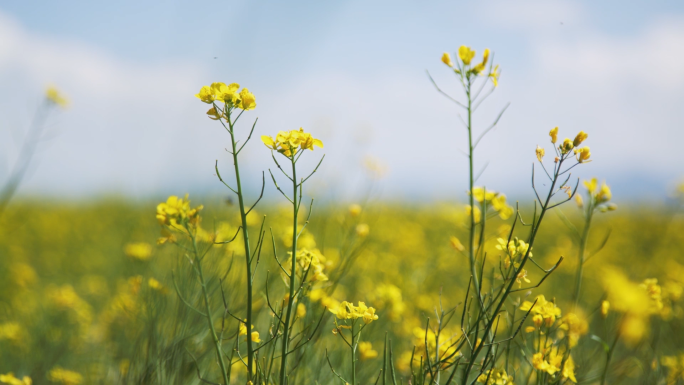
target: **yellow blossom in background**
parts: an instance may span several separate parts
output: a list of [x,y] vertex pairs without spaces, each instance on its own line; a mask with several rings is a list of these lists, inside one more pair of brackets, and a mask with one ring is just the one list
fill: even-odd
[[575,313],[569,313],[562,317],[559,326],[560,331],[561,330],[565,332],[560,335],[566,334],[568,338],[569,343],[569,347],[572,348],[576,346],[578,342],[580,337],[587,334],[589,330],[589,326],[585,318]]
[[450,67],[453,67],[453,63],[449,54],[445,52],[442,56],[441,59],[443,63]]
[[587,139],[588,135],[584,131],[580,131],[575,138],[573,142],[574,147],[578,147],[583,141]]
[[129,257],[140,260],[147,260],[151,257],[152,253],[152,247],[150,244],[143,242],[139,242],[135,243],[128,243],[124,249],[124,253]]
[[494,87],[498,87],[498,82],[500,75],[499,65],[496,65],[491,71],[490,75],[489,73],[489,78],[490,78],[494,86]]
[[606,300],[603,300],[601,304],[601,314],[603,318],[606,318],[609,312],[610,308],[610,302]]
[[586,146],[582,148],[576,148],[575,147],[574,152],[579,163],[583,163],[590,162],[589,158],[591,157],[590,148]]
[[596,195],[596,201],[599,203],[603,203],[609,201],[612,197],[612,195],[610,189],[605,182],[603,182],[599,191]]
[[49,86],[46,91],[45,95],[47,100],[52,103],[60,107],[64,108],[68,107],[69,103],[68,99],[54,86]]
[[19,323],[15,322],[7,322],[0,324],[0,341],[8,340],[16,344],[25,338],[25,333],[23,327]]
[[478,206],[475,206],[474,209],[469,205],[465,206],[466,211],[466,215],[467,217],[471,217],[471,213],[473,214],[474,220],[476,224],[480,222],[481,218],[481,211]]
[[353,204],[349,206],[349,214],[354,218],[358,217],[361,214],[362,208],[360,205],[356,204]]
[[199,220],[199,212],[203,209],[202,205],[194,208],[190,208],[190,202],[188,199],[188,195],[186,194],[185,198],[179,198],[176,196],[171,196],[164,202],[157,205],[157,212],[156,217],[160,225],[166,225],[172,227],[177,227],[187,220],[191,224],[196,225]]
[[157,280],[154,278],[149,278],[148,282],[148,286],[152,289],[159,292],[164,293],[166,292],[166,288]]
[[367,224],[363,223],[357,225],[355,230],[356,230],[357,237],[358,236],[362,238],[366,237],[369,233],[369,227]]
[[598,185],[598,180],[595,178],[590,179],[592,180],[586,181],[586,179],[583,183],[589,194],[593,194],[595,192]]
[[372,346],[371,342],[364,341],[360,342],[359,342],[358,346],[359,356],[360,354],[360,359],[363,360],[375,358],[378,356],[378,352],[372,348]]
[[535,151],[536,156],[539,162],[541,162],[545,154],[545,150],[539,146],[538,145]]
[[661,365],[667,369],[667,384],[678,384],[680,380],[684,380],[684,354],[680,354],[677,356],[663,356],[661,359]]
[[469,65],[474,57],[475,55],[475,51],[466,46],[461,46],[458,51],[459,57],[461,60],[465,65]]
[[58,366],[49,371],[47,376],[49,381],[66,385],[77,385],[83,383],[83,377],[80,373],[64,369]]
[[549,133],[549,134],[551,138],[551,143],[555,144],[557,141],[558,131],[558,127],[554,127]]
[[296,310],[296,314],[298,318],[303,318],[306,316],[307,310],[306,312],[306,307],[304,304],[300,303],[297,306]]
[[454,236],[451,236],[450,239],[450,243],[452,247],[453,248],[458,251],[463,251],[466,249],[465,248],[458,238]]
[[577,205],[579,208],[583,208],[583,200],[580,194],[576,194],[575,196],[575,200]]
[[0,374],[0,383],[4,384],[15,385],[32,385],[32,381],[30,377],[26,376],[24,376],[20,379],[14,376],[14,374],[10,372],[11,373],[4,374]]

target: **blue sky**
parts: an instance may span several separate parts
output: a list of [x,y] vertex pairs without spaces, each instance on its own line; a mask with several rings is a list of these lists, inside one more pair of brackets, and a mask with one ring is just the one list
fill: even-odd
[[[202,85],[216,81],[237,82],[256,93],[258,106],[247,118],[259,118],[258,135],[302,127],[325,140],[326,161],[313,186],[323,195],[350,196],[364,187],[363,160],[371,156],[389,169],[380,182],[385,198],[445,198],[464,195],[466,175],[466,132],[459,124],[458,109],[434,90],[426,76],[426,69],[451,94],[460,95],[454,78],[439,60],[443,51],[455,52],[463,43],[479,51],[490,47],[503,70],[500,86],[475,117],[476,130],[485,128],[502,106],[512,103],[495,131],[482,142],[475,167],[487,166],[480,183],[522,199],[529,196],[529,171],[537,144],[549,146],[547,132],[560,125],[561,137],[572,137],[580,130],[587,131],[594,161],[578,169],[577,176],[603,178],[613,185],[616,198],[662,197],[684,174],[684,153],[680,149],[684,136],[684,70],[684,5],[681,1],[641,2],[501,1],[472,2],[362,1],[315,2],[233,1],[212,3],[139,1],[100,2],[64,1],[36,5],[29,2],[4,2],[0,7],[0,147],[0,178],[12,166],[17,146],[47,83],[54,83],[70,96],[73,106],[50,120],[50,139],[43,144],[22,192],[63,196],[118,194],[140,197],[176,193],[222,191],[213,174],[214,159],[230,167],[225,151],[228,137],[204,115],[206,106],[192,97]],[[261,170],[271,167],[268,151],[255,141],[246,150],[244,164],[250,185],[257,185]],[[318,151],[309,155],[309,166],[318,159]]]

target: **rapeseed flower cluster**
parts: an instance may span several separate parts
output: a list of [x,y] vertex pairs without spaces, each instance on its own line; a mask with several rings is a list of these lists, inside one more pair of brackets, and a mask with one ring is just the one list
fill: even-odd
[[298,130],[284,131],[279,131],[275,138],[265,135],[261,137],[262,142],[269,148],[278,152],[288,157],[292,157],[300,150],[304,150],[308,149],[313,151],[315,146],[323,148],[323,143],[321,140],[313,138],[313,136],[309,133],[304,132],[303,127]]
[[361,318],[366,325],[378,319],[375,308],[366,306],[364,302],[359,301],[357,306],[355,306],[351,303],[343,300],[336,309],[330,309],[328,310],[341,320],[355,320]]
[[[195,96],[203,102],[208,104],[223,103],[227,109],[231,109],[236,108],[244,110],[253,110],[256,106],[255,96],[245,88],[238,92],[240,85],[236,83],[227,84],[220,82],[216,82],[208,86],[203,86]],[[223,113],[219,113],[215,106],[206,113],[213,119],[217,120],[224,117]]]
[[[444,53],[441,58],[442,62],[454,70],[455,73],[459,74],[464,74],[468,77],[473,76],[478,76],[484,74],[486,68],[489,62],[490,54],[490,49],[484,49],[483,57],[481,62],[473,63],[473,60],[477,53],[469,47],[465,46],[461,46],[458,51],[458,60],[455,65],[449,53]],[[498,86],[498,80],[500,75],[499,66],[497,65],[490,69],[490,73],[487,75],[491,80],[495,87]]]

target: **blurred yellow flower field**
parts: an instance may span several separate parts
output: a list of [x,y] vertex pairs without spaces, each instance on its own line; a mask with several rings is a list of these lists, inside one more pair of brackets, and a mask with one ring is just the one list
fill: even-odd
[[[468,191],[451,201],[405,204],[373,200],[362,202],[310,202],[307,187],[324,160],[323,142],[305,128],[283,130],[250,142],[258,121],[249,114],[257,107],[256,96],[241,85],[216,82],[200,88],[197,99],[210,105],[208,126],[225,130],[231,162],[214,165],[216,179],[234,199],[172,192],[158,202],[100,201],[78,204],[25,198],[9,203],[21,178],[4,189],[0,218],[0,383],[123,384],[447,384],[675,384],[684,382],[684,197],[681,190],[665,204],[615,204],[610,184],[599,178],[581,181],[571,176],[576,167],[591,167],[590,135],[583,131],[559,141],[559,127],[538,133],[550,146],[531,145],[519,155],[533,163],[529,197],[514,203],[504,193],[477,185],[473,166],[478,143],[503,116],[505,106],[487,130],[475,125],[471,113],[499,86],[500,72],[488,48],[478,60],[476,50],[462,45],[453,57],[446,52],[440,59],[462,87],[457,98],[433,85],[468,117],[462,121],[468,134]],[[241,151],[249,144],[274,163],[257,196],[245,193],[241,185]],[[48,108],[67,106],[67,99],[53,87],[45,95]],[[262,202],[265,187],[277,191],[279,201]],[[312,169],[298,162],[302,156],[315,158]]]

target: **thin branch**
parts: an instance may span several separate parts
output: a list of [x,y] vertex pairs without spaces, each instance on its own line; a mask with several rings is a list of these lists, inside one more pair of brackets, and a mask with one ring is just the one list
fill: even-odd
[[440,93],[456,104],[463,108],[467,109],[467,107],[440,89],[439,87],[429,73],[429,71],[426,71],[427,74],[430,80],[437,90]]

